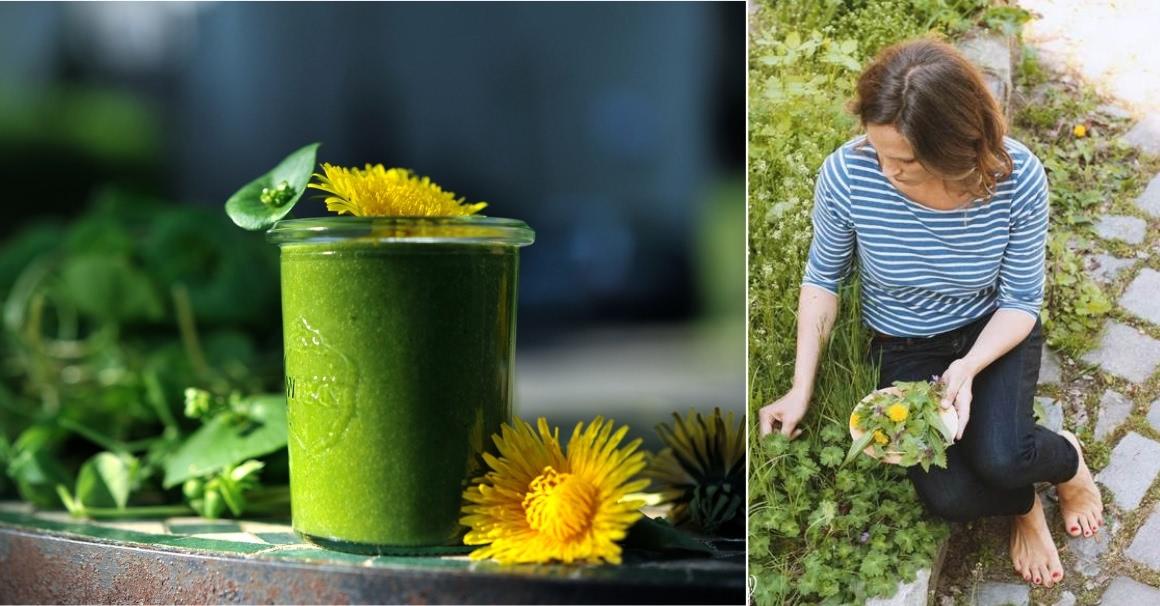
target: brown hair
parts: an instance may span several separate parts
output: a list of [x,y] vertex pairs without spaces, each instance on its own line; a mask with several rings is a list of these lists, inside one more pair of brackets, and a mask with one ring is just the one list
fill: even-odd
[[979,70],[949,44],[929,39],[918,39],[897,44],[882,50],[861,75],[857,84],[857,95],[850,107],[864,126],[870,124],[894,126],[912,146],[917,160],[931,172],[951,182],[959,184],[974,195],[988,197],[994,193],[998,181],[1010,175],[1014,163],[1002,144],[1007,125],[998,104],[989,91]]

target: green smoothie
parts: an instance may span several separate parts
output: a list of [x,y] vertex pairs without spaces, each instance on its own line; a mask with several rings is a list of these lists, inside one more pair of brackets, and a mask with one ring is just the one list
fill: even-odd
[[410,220],[423,226],[414,230],[405,219],[340,219],[283,221],[271,231],[271,240],[280,243],[293,527],[306,538],[335,548],[376,553],[459,544],[462,529],[458,522],[463,488],[481,471],[481,454],[503,422],[510,422],[513,378],[518,247],[531,242],[531,231],[517,221],[494,230],[476,231],[474,225],[503,220],[474,217],[451,220]]

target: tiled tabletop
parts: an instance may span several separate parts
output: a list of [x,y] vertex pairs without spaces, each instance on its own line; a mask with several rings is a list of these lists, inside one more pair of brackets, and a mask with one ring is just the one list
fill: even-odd
[[[622,567],[557,565],[503,567],[487,562],[473,562],[464,554],[422,557],[368,556],[326,550],[302,542],[285,520],[207,520],[199,518],[170,518],[161,520],[89,521],[71,518],[66,512],[36,511],[24,503],[0,502],[0,567],[11,574],[0,574],[0,594],[35,602],[217,602],[221,603],[408,602],[733,602],[744,602],[744,544],[726,544],[714,558],[660,558],[655,554],[627,552]],[[63,575],[68,584],[55,583],[46,577]]]

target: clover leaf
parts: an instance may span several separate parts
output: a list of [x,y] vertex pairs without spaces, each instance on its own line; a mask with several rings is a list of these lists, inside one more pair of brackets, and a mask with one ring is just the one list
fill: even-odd
[[305,146],[289,155],[271,170],[247,184],[230,197],[225,206],[226,212],[233,222],[242,228],[253,231],[266,229],[287,215],[302,196],[311,177],[315,164],[319,142]]

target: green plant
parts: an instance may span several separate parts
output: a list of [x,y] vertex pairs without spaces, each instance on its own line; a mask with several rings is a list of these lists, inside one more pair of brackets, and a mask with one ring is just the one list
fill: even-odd
[[[64,507],[77,516],[104,517],[189,514],[195,503],[178,488],[187,477],[214,482],[221,473],[260,457],[267,470],[262,485],[251,472],[231,486],[218,478],[232,513],[286,510],[286,424],[282,396],[226,397],[277,390],[281,383],[276,335],[281,325],[265,311],[276,306],[276,257],[258,236],[238,231],[217,214],[109,190],[98,195],[90,209],[69,225],[41,224],[24,229],[0,248],[0,296],[4,297],[0,332],[0,479],[0,493],[11,491],[40,508]],[[214,403],[186,419],[181,415],[182,389],[199,385]],[[203,513],[220,514],[222,508],[208,507]]]

